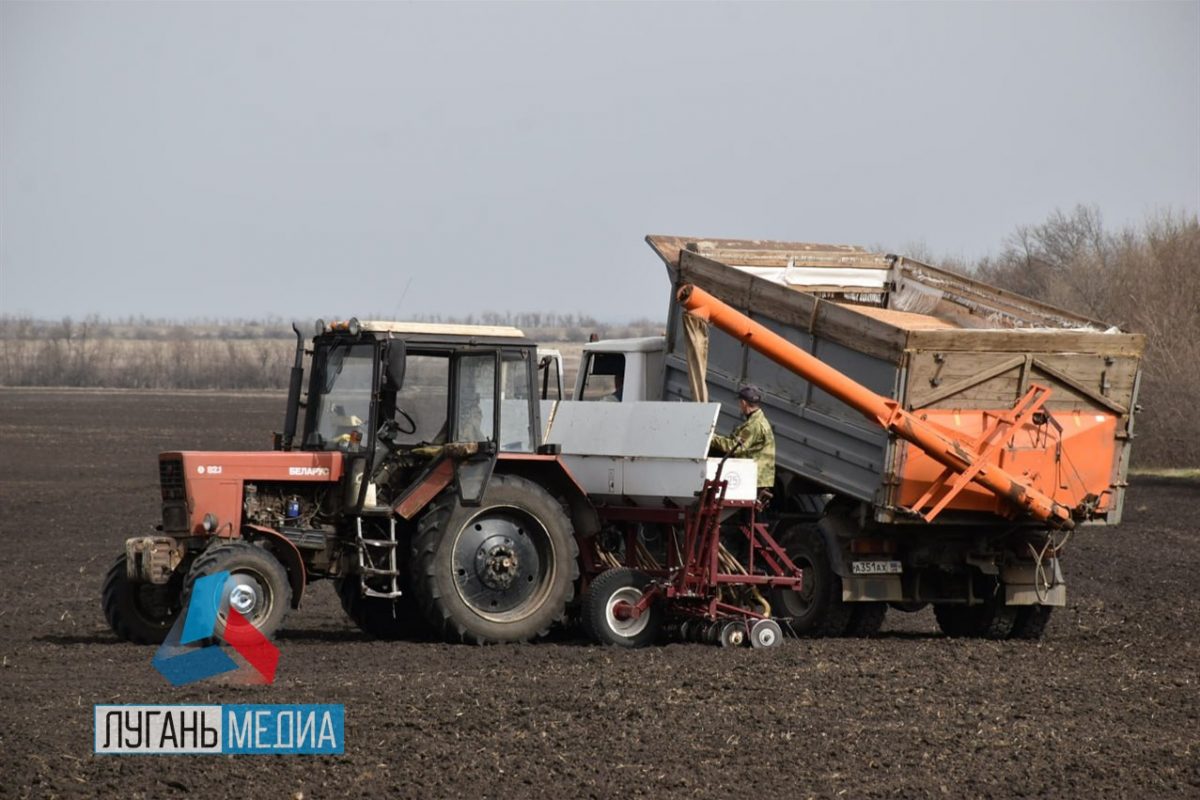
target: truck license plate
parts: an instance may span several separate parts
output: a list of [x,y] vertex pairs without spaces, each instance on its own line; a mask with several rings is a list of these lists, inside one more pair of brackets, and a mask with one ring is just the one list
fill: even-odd
[[901,561],[891,560],[856,561],[852,563],[852,573],[858,575],[887,574],[898,574],[902,573],[902,566]]

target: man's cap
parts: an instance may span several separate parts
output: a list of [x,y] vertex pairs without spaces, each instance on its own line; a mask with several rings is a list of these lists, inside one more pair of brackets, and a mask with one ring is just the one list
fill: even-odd
[[756,385],[750,384],[742,386],[738,393],[739,398],[749,403],[756,404],[761,403],[762,397],[760,389]]

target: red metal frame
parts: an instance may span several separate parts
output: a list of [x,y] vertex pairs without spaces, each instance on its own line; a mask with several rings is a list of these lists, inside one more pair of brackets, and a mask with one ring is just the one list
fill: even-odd
[[[636,618],[654,603],[665,602],[668,616],[702,618],[709,621],[728,618],[750,620],[764,619],[766,615],[747,607],[731,603],[722,598],[722,587],[778,587],[800,591],[804,575],[756,517],[762,506],[755,502],[726,500],[727,481],[722,480],[720,468],[715,478],[705,481],[697,502],[687,509],[673,509],[625,507],[601,507],[596,510],[604,521],[623,523],[656,523],[665,525],[667,530],[666,563],[658,569],[648,569],[637,560],[637,530],[632,526],[625,527],[625,565],[646,572],[655,580],[636,604],[618,603],[612,611],[619,619]],[[738,530],[747,538],[748,550],[744,573],[724,571],[720,559],[722,517],[730,510],[741,511],[746,515]],[[603,565],[594,553],[584,550],[585,567],[594,572],[602,571]]]

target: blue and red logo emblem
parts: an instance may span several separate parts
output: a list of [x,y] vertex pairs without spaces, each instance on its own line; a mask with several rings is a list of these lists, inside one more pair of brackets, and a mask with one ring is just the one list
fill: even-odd
[[[227,570],[198,578],[193,584],[188,604],[154,657],[153,666],[173,685],[182,685],[229,673],[236,673],[241,682],[256,684],[271,684],[274,680],[279,659],[279,649],[239,612],[225,601],[233,578]],[[219,625],[224,616],[224,626]]]

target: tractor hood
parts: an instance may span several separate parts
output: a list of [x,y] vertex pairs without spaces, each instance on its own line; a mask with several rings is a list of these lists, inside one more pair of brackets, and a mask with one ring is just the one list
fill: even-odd
[[339,452],[269,451],[254,452],[240,451],[177,451],[160,453],[160,468],[171,461],[182,465],[182,473],[179,477],[190,482],[211,480],[220,481],[246,480],[267,481],[335,481],[341,478],[343,470],[343,454]]

